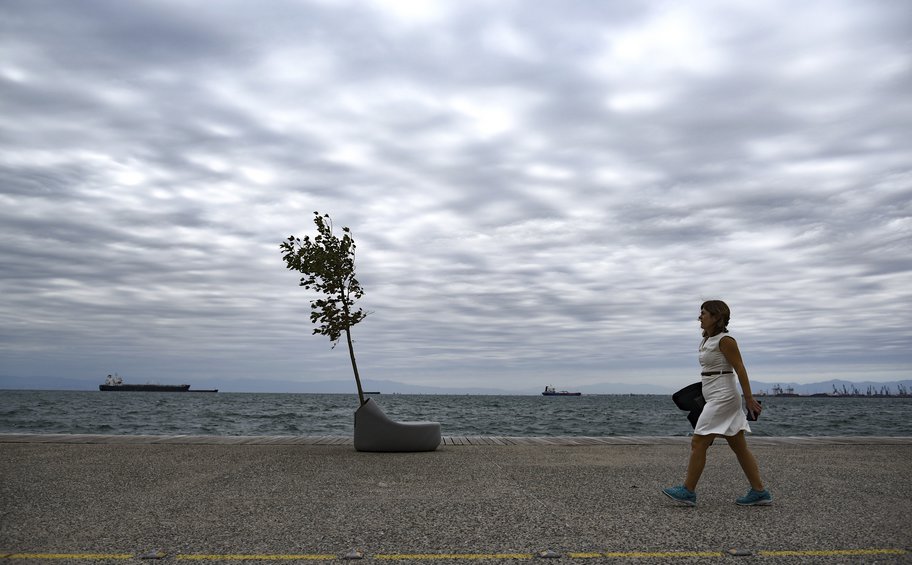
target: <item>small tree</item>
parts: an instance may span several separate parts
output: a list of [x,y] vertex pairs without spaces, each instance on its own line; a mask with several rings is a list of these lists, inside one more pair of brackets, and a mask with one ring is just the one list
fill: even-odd
[[343,226],[341,239],[333,233],[333,224],[329,215],[314,212],[314,220],[319,234],[312,239],[307,235],[302,240],[292,235],[280,245],[287,268],[305,274],[300,280],[300,286],[322,293],[325,297],[312,300],[310,320],[317,325],[312,334],[322,334],[329,337],[335,348],[344,332],[347,343],[356,382],[360,404],[366,403],[356,362],[350,328],[361,321],[367,314],[360,309],[354,310],[355,301],[363,296],[363,290],[355,276],[355,244],[349,228]]

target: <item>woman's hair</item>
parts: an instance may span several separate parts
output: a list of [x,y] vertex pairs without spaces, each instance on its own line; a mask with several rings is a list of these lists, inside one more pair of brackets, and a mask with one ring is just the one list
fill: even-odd
[[711,314],[717,319],[716,328],[723,333],[728,333],[727,325],[729,324],[731,313],[727,304],[720,300],[710,300],[705,302],[701,306],[701,310],[704,309]]

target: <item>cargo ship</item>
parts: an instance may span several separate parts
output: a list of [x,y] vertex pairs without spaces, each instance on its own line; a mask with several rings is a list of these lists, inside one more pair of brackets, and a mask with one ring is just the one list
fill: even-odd
[[191,385],[187,384],[174,385],[154,384],[126,384],[121,377],[116,375],[108,375],[105,382],[99,386],[99,391],[116,391],[139,392],[218,392],[218,389],[198,390],[190,390]]
[[558,392],[553,386],[546,386],[544,391],[541,394],[544,396],[581,396],[581,392],[571,392],[563,390]]

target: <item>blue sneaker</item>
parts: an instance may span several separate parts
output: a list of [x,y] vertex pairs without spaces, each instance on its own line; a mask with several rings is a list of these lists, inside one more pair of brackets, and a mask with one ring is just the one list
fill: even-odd
[[752,487],[746,495],[737,499],[736,504],[743,506],[768,505],[772,505],[772,497],[768,490],[756,491]]
[[663,489],[663,493],[680,504],[688,506],[696,506],[696,493],[688,489],[682,485]]

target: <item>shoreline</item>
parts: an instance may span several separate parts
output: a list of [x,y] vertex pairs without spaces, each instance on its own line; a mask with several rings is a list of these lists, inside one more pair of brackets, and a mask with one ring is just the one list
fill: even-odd
[[[44,443],[59,444],[114,444],[153,445],[158,444],[191,445],[353,445],[353,436],[331,435],[200,435],[114,434],[0,433],[0,444]],[[442,437],[441,447],[469,445],[482,446],[536,445],[545,446],[677,445],[689,445],[691,436],[506,436],[484,435],[447,435]],[[748,434],[748,443],[753,446],[800,445],[912,445],[912,436],[756,436]]]

